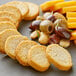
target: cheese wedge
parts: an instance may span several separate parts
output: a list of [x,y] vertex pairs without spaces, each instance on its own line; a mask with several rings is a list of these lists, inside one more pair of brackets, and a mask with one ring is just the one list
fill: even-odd
[[72,17],[76,17],[76,12],[67,12],[66,15],[67,18]]
[[65,0],[54,0],[50,1],[47,1],[44,3],[40,5],[40,6],[42,10],[43,11],[47,11],[52,8],[53,8],[53,6],[57,3],[63,2]]
[[62,2],[55,4],[54,9],[54,11],[61,9],[64,7],[67,7],[76,5],[76,1],[64,1],[66,2]]

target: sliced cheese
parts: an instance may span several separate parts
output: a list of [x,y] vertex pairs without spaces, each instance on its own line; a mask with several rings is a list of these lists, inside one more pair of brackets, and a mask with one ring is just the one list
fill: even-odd
[[63,2],[65,0],[51,0],[53,1],[48,1],[40,5],[40,6],[42,10],[42,11],[46,11],[50,9],[50,7],[54,6],[56,3]]
[[70,19],[69,17],[67,21],[70,22],[76,22],[76,17],[70,17]]
[[54,9],[54,11],[61,9],[64,7],[67,7],[76,5],[76,1],[64,1],[66,2],[62,2],[55,4]]
[[75,12],[76,10],[76,6],[68,6],[70,7],[66,7],[62,8],[61,13],[71,12]]
[[76,17],[76,12],[67,12],[66,15],[67,19],[69,17]]
[[69,22],[68,24],[68,28],[71,29],[76,29],[76,22]]

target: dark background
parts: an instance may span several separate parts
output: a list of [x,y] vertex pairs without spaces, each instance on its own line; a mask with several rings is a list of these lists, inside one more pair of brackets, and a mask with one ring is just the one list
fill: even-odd
[[[68,49],[72,56],[73,62],[73,68],[67,72],[61,71],[56,68],[52,65],[50,67],[47,71],[42,73],[40,72],[35,71],[35,70],[30,67],[24,67],[17,62],[18,61],[13,60],[7,56],[5,55],[0,54],[0,76],[76,76],[76,46],[75,45],[71,45]],[[22,35],[25,35],[29,37],[30,33],[28,30],[29,30],[28,27],[30,25],[31,21],[22,21],[20,24],[20,26],[18,30]],[[35,3],[39,5],[40,4],[48,0],[21,0],[22,1],[26,1]],[[0,0],[0,5],[6,3],[10,1],[15,1],[13,0]],[[19,1],[21,1],[19,0],[17,0]]]

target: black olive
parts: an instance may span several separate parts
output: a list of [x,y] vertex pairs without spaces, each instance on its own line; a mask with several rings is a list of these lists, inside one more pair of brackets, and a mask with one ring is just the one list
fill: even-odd
[[62,27],[58,26],[56,26],[55,29],[55,33],[61,37],[64,38],[69,39],[70,37],[70,32],[66,29]]
[[40,29],[39,28],[39,26],[41,22],[41,20],[37,20],[33,21],[29,28],[33,31],[36,30]]
[[46,19],[50,20],[50,21],[54,22],[56,19],[54,15],[49,15]]
[[58,35],[54,34],[52,34],[49,39],[49,44],[58,44],[60,41],[60,37]]

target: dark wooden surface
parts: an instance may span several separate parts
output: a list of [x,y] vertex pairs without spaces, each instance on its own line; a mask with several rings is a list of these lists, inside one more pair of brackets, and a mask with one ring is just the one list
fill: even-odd
[[[0,54],[0,76],[76,76],[76,46],[75,45],[71,45],[68,49],[72,56],[73,62],[73,68],[67,72],[61,71],[56,68],[52,65],[50,67],[46,72],[41,73],[36,71],[30,67],[24,67],[17,62],[18,61],[13,60],[7,56],[5,55]],[[21,34],[29,37],[30,33],[28,30],[29,30],[28,27],[29,26],[31,22],[27,21],[29,22],[23,21],[20,23],[20,25],[19,29],[18,29]],[[22,1],[26,1],[33,2],[39,4],[40,4],[46,1],[47,0],[20,0]],[[13,0],[0,0],[0,4],[3,4],[10,1],[15,1]]]

